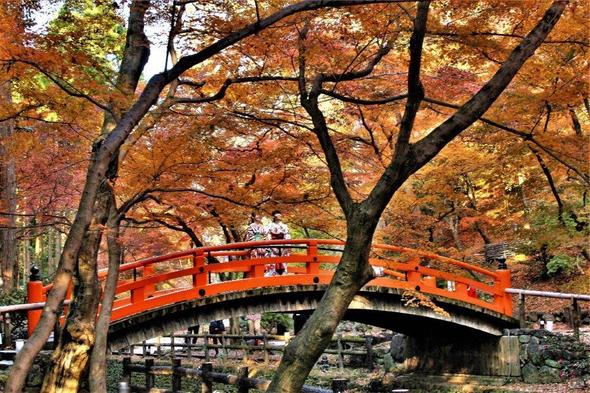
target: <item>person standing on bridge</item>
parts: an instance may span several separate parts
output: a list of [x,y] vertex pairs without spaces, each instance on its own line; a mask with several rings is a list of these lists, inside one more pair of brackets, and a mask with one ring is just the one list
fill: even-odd
[[[248,242],[255,241],[267,240],[268,234],[266,227],[262,223],[262,218],[260,214],[254,211],[251,216],[244,240]],[[261,313],[254,313],[246,316],[248,323],[248,329],[250,334],[257,335],[261,333]],[[269,252],[268,248],[254,248],[250,250],[250,258],[263,258],[268,256]]]
[[[277,240],[284,239],[291,239],[288,226],[282,222],[282,213],[278,210],[272,211],[272,221],[267,228],[269,239]],[[289,256],[290,254],[290,249],[282,247],[275,247],[270,249],[270,255],[274,257]],[[281,275],[287,272],[287,263],[281,262],[271,265],[274,270],[275,274]]]
[[[250,219],[250,222],[247,229],[245,237],[245,241],[249,242],[256,241],[266,240],[268,236],[268,231],[262,223],[262,219],[260,213],[253,212]],[[268,256],[269,252],[267,248],[253,248],[250,252],[250,258],[262,258]]]

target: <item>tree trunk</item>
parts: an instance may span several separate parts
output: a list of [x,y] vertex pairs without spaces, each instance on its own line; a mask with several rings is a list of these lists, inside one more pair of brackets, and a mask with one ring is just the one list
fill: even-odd
[[95,338],[94,334],[97,311],[100,298],[100,288],[97,275],[97,258],[102,236],[102,228],[106,222],[110,203],[109,194],[105,194],[104,188],[109,186],[107,182],[102,182],[94,209],[94,215],[90,229],[86,234],[78,259],[74,276],[74,297],[76,301],[72,303],[70,312],[67,317],[65,326],[59,338],[58,346],[53,352],[50,366],[45,377],[41,392],[46,393],[69,391],[76,392],[82,374],[85,370],[89,359],[89,352],[94,344]]
[[[9,291],[17,285],[16,279],[18,275],[17,241],[16,236],[16,181],[15,166],[13,161],[6,152],[5,141],[12,136],[14,129],[14,125],[12,120],[7,120],[0,123],[0,210],[7,215],[0,216],[2,223],[0,230],[0,265],[2,284],[0,284],[0,291],[5,292]],[[6,81],[0,84],[0,103],[10,104],[12,102],[11,81]]]
[[547,182],[554,197],[558,208],[557,217],[560,224],[565,227],[564,212],[564,205],[558,191],[556,186],[552,175],[550,170],[544,161],[538,150],[529,145],[529,149],[533,152],[546,178]]
[[463,249],[463,245],[460,238],[459,231],[459,227],[460,219],[461,218],[454,214],[449,216],[445,217],[445,221],[446,221],[452,234],[453,240],[457,249],[460,251],[464,250]]
[[477,231],[486,245],[491,244],[491,239],[483,227],[484,226],[480,223],[482,222],[477,221],[474,225],[475,230]]
[[116,207],[116,203],[114,198],[114,194],[111,194],[110,212],[107,224],[108,266],[108,272],[104,289],[101,311],[96,326],[96,337],[95,344],[92,350],[90,366],[89,381],[90,393],[101,393],[106,392],[106,370],[107,340],[110,317],[119,275],[119,267],[122,260],[122,251],[119,243],[120,219]]
[[572,127],[574,130],[577,136],[582,136],[582,128],[576,113],[574,109],[570,107],[569,111],[571,120],[572,120]]
[[267,392],[299,392],[307,376],[317,360],[329,343],[340,321],[358,290],[373,278],[373,272],[368,262],[372,236],[377,222],[370,222],[366,215],[361,214],[357,208],[349,222],[346,243],[341,260],[329,287],[322,298],[320,303],[301,331],[296,337],[285,349],[281,363]]
[[[42,392],[47,393],[70,390],[76,393],[82,374],[86,369],[95,340],[95,326],[100,290],[97,274],[97,258],[104,226],[112,209],[114,200],[110,183],[114,181],[118,173],[118,148],[112,156],[106,173],[99,178],[100,184],[96,197],[91,228],[86,234],[81,250],[75,273],[75,301],[69,314],[57,347],[53,354],[50,368],[44,379]],[[118,78],[118,87],[129,94],[133,94],[144,66],[149,56],[149,44],[144,33],[144,17],[150,2],[134,1],[131,7],[125,52]],[[109,135],[115,124],[111,115],[106,112],[101,132],[102,137]]]

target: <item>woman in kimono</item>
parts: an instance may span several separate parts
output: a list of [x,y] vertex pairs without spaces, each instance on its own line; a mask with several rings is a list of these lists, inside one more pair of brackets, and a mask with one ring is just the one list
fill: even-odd
[[[255,241],[267,240],[268,236],[267,230],[261,221],[261,216],[257,213],[252,213],[252,215],[247,230],[245,237],[245,241],[250,242]],[[250,258],[262,258],[268,256],[269,251],[265,248],[253,248],[250,252]]]
[[[275,240],[282,239],[291,239],[289,229],[286,224],[282,223],[282,216],[280,211],[276,210],[272,212],[273,221],[267,226],[268,238]],[[290,256],[290,250],[287,248],[282,248],[276,247],[270,249],[270,256],[277,257],[286,256]],[[273,266],[276,274],[282,275],[287,272],[287,264],[283,262],[279,262]]]
[[[245,237],[245,242],[267,240],[268,236],[268,233],[261,221],[261,216],[254,211],[251,216],[250,223],[248,226]],[[247,315],[246,318],[248,322],[248,326],[249,334],[256,335],[261,334],[261,313],[256,313]],[[250,258],[260,258],[267,257],[269,253],[268,248],[254,248],[250,250]]]

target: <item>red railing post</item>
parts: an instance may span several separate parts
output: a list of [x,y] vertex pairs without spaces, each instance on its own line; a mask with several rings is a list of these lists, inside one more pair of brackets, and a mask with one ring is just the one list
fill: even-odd
[[131,303],[134,304],[142,303],[145,299],[145,285],[141,287],[135,288],[131,290]]
[[[27,299],[28,303],[37,303],[44,302],[43,284],[40,278],[39,274],[39,270],[36,266],[32,266],[30,270],[31,272],[27,286]],[[28,337],[30,337],[38,324],[42,314],[42,310],[32,310],[27,312],[28,322],[27,329]]]
[[193,254],[193,267],[199,269],[193,276],[193,287],[205,287],[208,283],[208,276],[205,270],[205,266],[206,258],[204,252],[200,249]]
[[460,282],[456,282],[455,285],[455,291],[460,298],[463,299],[468,299],[468,285],[465,283]]
[[251,265],[250,270],[248,274],[248,278],[263,277],[264,277],[265,267],[266,266],[262,265],[258,264],[259,265]]
[[432,288],[436,288],[437,286],[437,284],[436,277],[432,276],[424,276],[422,279],[424,286]]
[[318,255],[317,241],[309,241],[307,248],[307,256],[306,269],[306,273],[315,275],[319,274],[320,266]]
[[414,257],[407,263],[412,270],[408,270],[406,273],[406,278],[407,282],[415,288],[420,286],[422,275],[419,271],[419,257]]
[[[143,271],[142,278],[146,278],[154,274],[154,268],[153,264],[150,264],[143,267]],[[148,298],[155,293],[155,284],[146,284],[145,287],[144,293],[147,299]]]
[[500,297],[500,301],[505,315],[511,316],[513,315],[512,302],[512,295],[506,292],[506,289],[511,287],[511,274],[510,270],[506,269],[500,269],[496,270],[497,278],[495,282],[496,289],[501,293]]

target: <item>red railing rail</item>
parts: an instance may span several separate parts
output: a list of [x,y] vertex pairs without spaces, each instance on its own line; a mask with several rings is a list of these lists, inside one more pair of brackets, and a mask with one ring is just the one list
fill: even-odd
[[[289,285],[329,284],[340,258],[344,242],[324,239],[295,239],[248,242],[198,248],[145,259],[120,265],[120,280],[116,290],[117,298],[114,303],[111,320],[115,321],[146,311],[178,302],[191,300],[227,292],[243,291],[256,288]],[[441,296],[471,304],[512,317],[512,296],[505,291],[511,286],[509,270],[490,271],[481,267],[428,252],[398,246],[374,244],[369,261],[381,275],[371,281],[368,285],[416,291]],[[250,258],[250,251],[255,248],[288,248],[292,250],[289,256],[258,258]],[[43,287],[39,282],[30,282],[28,302],[43,302],[51,285]],[[286,263],[288,267],[288,274],[265,277],[265,264]],[[37,325],[39,311],[30,311],[29,316],[29,333]],[[231,280],[217,281],[216,275],[233,273]],[[98,275],[102,281],[106,276],[106,270],[101,270]],[[222,263],[207,263],[214,258]]]

